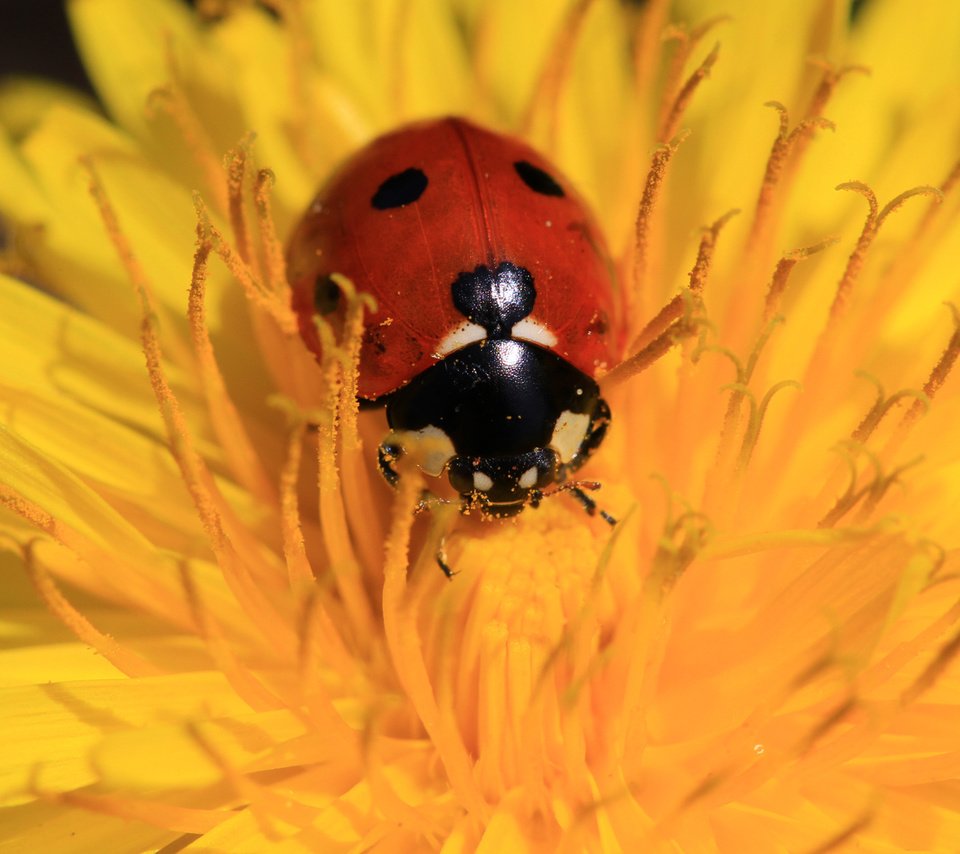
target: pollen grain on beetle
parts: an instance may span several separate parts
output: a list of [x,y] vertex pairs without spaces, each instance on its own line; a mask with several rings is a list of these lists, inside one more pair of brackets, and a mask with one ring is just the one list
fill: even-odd
[[71,26],[106,112],[33,81],[0,88],[0,214],[5,232],[0,317],[0,496],[5,587],[0,593],[0,719],[9,745],[0,764],[0,838],[25,851],[65,838],[84,850],[558,849],[623,850],[951,850],[960,834],[954,798],[960,696],[955,434],[960,320],[954,252],[960,208],[955,85],[960,14],[944,0],[929,21],[885,0],[848,15],[736,5],[721,17],[706,3],[387,4],[375,11],[305,0],[266,3],[70,0]]

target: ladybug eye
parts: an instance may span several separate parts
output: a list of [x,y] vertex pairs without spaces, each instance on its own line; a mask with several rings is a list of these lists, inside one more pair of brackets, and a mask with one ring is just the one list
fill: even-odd
[[380,211],[403,206],[417,201],[426,189],[428,182],[427,176],[419,169],[411,167],[390,177],[383,181],[371,199],[371,204]]
[[341,297],[341,289],[330,275],[320,275],[315,279],[314,292],[314,307],[319,314],[326,315],[333,313],[339,305]]
[[561,197],[565,196],[564,190],[553,177],[543,170],[527,161],[520,160],[513,164],[515,170],[527,187],[537,193],[548,196]]

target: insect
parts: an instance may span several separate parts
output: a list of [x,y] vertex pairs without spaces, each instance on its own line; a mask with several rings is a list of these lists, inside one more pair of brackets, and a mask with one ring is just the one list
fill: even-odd
[[341,321],[345,305],[332,273],[343,274],[376,299],[377,309],[364,320],[358,392],[362,405],[383,405],[391,432],[378,448],[379,469],[392,486],[398,483],[397,461],[413,447],[429,448],[416,458],[423,473],[436,479],[446,474],[465,514],[475,510],[485,518],[510,517],[541,501],[550,486],[571,491],[591,513],[597,508],[580,484],[567,480],[601,444],[612,416],[594,377],[615,362],[619,342],[611,327],[614,310],[612,265],[602,235],[569,183],[542,157],[521,141],[486,130],[457,117],[410,125],[372,141],[338,170],[317,196],[295,230],[287,252],[293,304],[305,343],[319,356],[321,347],[314,320],[315,313]]

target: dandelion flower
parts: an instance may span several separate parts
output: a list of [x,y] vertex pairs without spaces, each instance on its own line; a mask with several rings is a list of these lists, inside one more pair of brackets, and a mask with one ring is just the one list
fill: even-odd
[[[441,3],[206,2],[196,12],[174,0],[70,0],[72,27],[104,109],[36,82],[7,83],[0,95],[0,205],[8,238],[0,296],[0,478],[3,581],[0,591],[0,836],[14,850],[594,850],[954,850],[960,835],[960,626],[957,517],[960,488],[956,246],[960,245],[960,6],[931,0],[923,14],[895,0],[777,4],[691,0]],[[559,165],[594,207],[615,256],[631,342],[627,361],[601,379],[615,417],[608,440],[586,470],[619,523],[613,531],[560,497],[509,522],[471,526],[441,512],[414,517],[416,477],[391,492],[371,459],[385,425],[355,405],[356,345],[365,297],[350,295],[352,323],[317,365],[297,335],[283,267],[284,242],[316,189],[340,160],[377,134],[419,117],[454,114],[526,139]],[[443,534],[458,575],[449,583],[432,562]]]

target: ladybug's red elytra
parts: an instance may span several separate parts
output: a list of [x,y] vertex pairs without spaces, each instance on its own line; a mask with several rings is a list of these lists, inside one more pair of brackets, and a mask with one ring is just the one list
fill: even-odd
[[[323,187],[295,230],[288,249],[288,268],[301,334],[309,349],[321,355],[314,314],[341,316],[344,310],[333,274],[339,272],[376,299],[377,310],[366,318],[361,348],[358,395],[363,403],[384,406],[391,433],[379,448],[380,470],[392,485],[399,479],[394,463],[415,440],[430,439],[431,452],[418,460],[423,473],[436,478],[446,473],[466,512],[476,509],[486,517],[508,517],[541,500],[544,488],[564,482],[600,445],[612,416],[594,377],[614,363],[618,343],[610,326],[614,313],[612,265],[602,236],[583,202],[549,162],[525,144],[455,117],[413,124],[376,139],[350,158]],[[591,511],[594,503],[578,488],[574,492]]]

